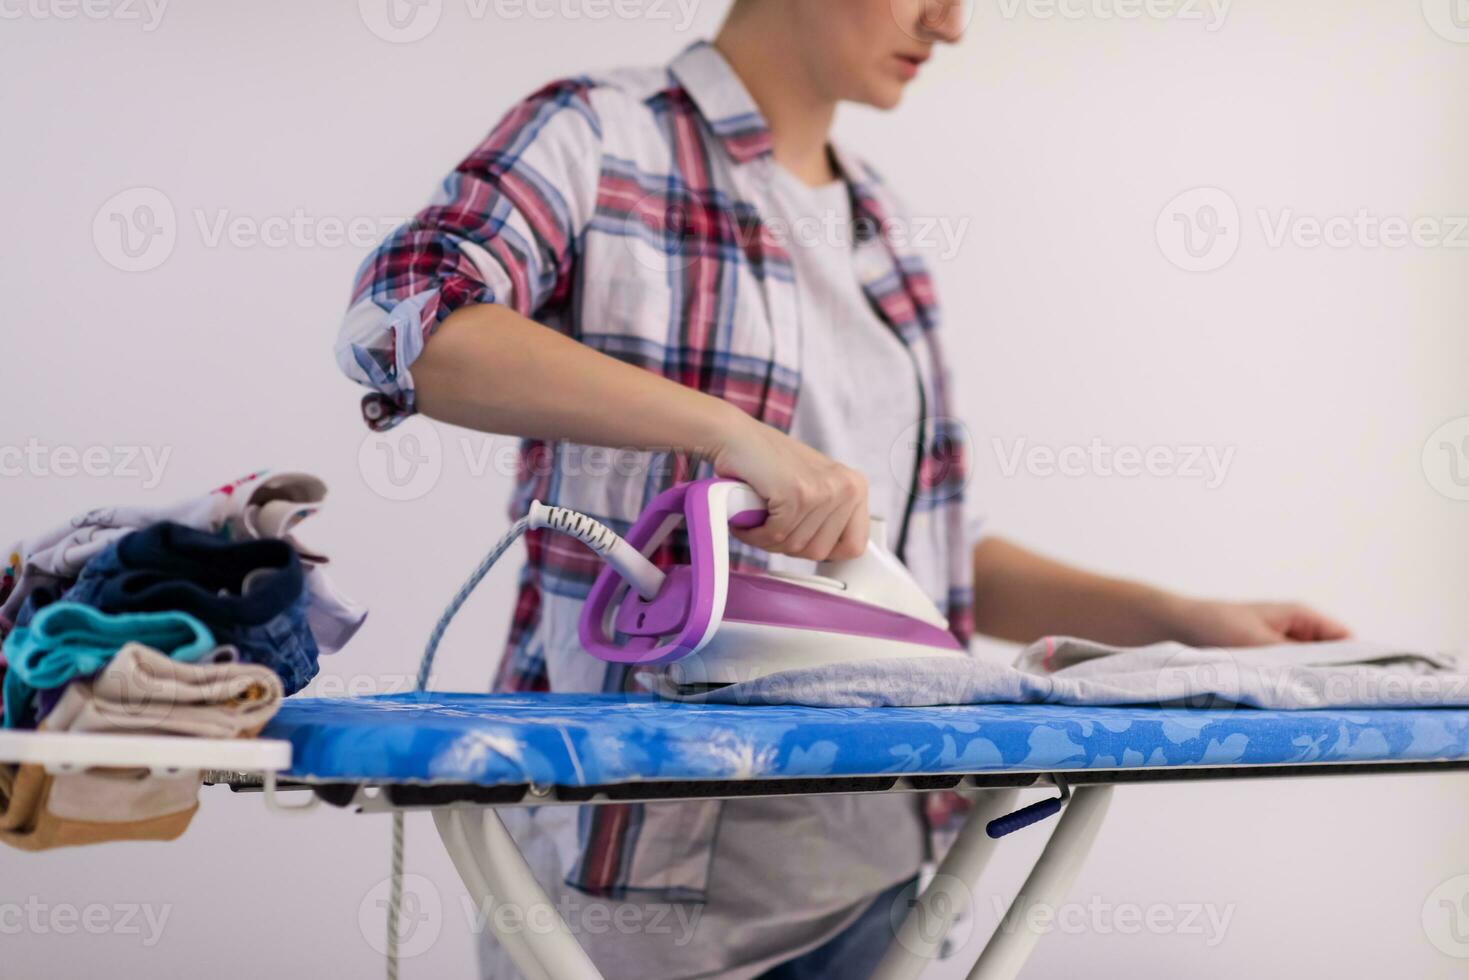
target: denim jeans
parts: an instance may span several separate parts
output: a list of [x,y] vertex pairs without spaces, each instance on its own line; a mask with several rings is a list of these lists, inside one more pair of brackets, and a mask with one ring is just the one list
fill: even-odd
[[762,974],[759,980],[823,980],[828,977],[844,980],[866,980],[876,968],[895,936],[894,918],[900,923],[903,917],[894,913],[894,907],[905,891],[916,888],[916,879],[909,879],[876,896],[855,922],[826,943]]
[[[87,564],[75,585],[65,593],[64,600],[92,605],[106,612],[185,611],[207,624],[218,643],[236,647],[241,661],[270,667],[280,676],[287,696],[303,688],[318,673],[318,648],[306,622],[307,601],[299,559],[287,543],[258,541],[233,543],[177,525],[158,525],[136,532],[107,547]],[[248,566],[264,559],[275,563],[264,576],[252,576],[252,588],[242,595],[244,576],[259,569]]]

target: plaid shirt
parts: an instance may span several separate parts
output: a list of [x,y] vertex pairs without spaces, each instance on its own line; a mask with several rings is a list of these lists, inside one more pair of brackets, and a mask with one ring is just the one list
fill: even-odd
[[[374,390],[363,399],[364,418],[376,429],[390,428],[415,410],[412,364],[439,323],[465,304],[502,303],[609,355],[729,401],[771,426],[788,432],[801,386],[799,329],[792,257],[767,224],[773,163],[770,132],[747,91],[715,48],[700,42],[665,67],[557,81],[519,103],[445,181],[434,202],[389,237],[363,264],[337,346],[338,362],[348,376]],[[966,460],[948,405],[933,283],[923,260],[892,230],[902,211],[871,169],[837,149],[833,153],[853,199],[854,272],[877,311],[905,344],[922,394],[923,418],[914,420],[916,466],[900,557],[946,613],[960,639],[970,636],[970,562],[963,499]],[[580,822],[580,856],[567,881],[588,894],[682,900],[702,899],[721,802],[584,807]],[[632,684],[625,668],[597,660],[580,651],[575,619],[601,563],[569,538],[531,531],[509,641],[497,678],[498,691],[625,690]],[[679,454],[623,451],[531,440],[522,443],[512,515],[523,514],[532,499],[573,507],[623,532],[653,496],[677,482],[712,475]],[[675,535],[654,558],[660,565],[686,559],[686,541]],[[734,544],[735,568],[762,568],[762,553]],[[927,811],[935,819],[944,799],[934,793]]]

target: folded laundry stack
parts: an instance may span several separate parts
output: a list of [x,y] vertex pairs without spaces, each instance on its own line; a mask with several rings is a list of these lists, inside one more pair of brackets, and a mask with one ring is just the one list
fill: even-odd
[[[337,592],[325,570],[327,558],[300,545],[292,532],[320,509],[326,486],[314,476],[260,473],[169,508],[100,508],[14,547],[0,585],[0,671],[4,727],[55,732],[164,735],[221,738],[255,737],[285,697],[301,689],[317,674],[319,654],[339,651],[363,624],[366,611]],[[168,840],[183,832],[196,808],[200,774],[97,770],[52,776],[35,766],[0,767],[0,841],[31,850],[116,840]]]

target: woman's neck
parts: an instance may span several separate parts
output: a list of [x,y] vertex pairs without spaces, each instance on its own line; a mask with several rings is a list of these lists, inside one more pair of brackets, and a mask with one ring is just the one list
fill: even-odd
[[814,187],[829,183],[837,177],[826,148],[836,111],[836,100],[824,95],[802,67],[803,62],[788,31],[775,24],[762,24],[760,14],[753,10],[744,15],[731,16],[713,42],[751,94],[771,132],[774,159],[804,183]]

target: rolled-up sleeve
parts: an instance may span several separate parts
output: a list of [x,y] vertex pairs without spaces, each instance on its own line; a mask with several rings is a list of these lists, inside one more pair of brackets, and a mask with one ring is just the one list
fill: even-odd
[[336,340],[336,360],[346,376],[372,390],[363,400],[363,416],[374,429],[388,429],[415,411],[415,391],[411,368],[441,322],[465,305],[499,303],[531,317],[569,294],[575,243],[594,211],[601,155],[601,126],[592,101],[593,85],[587,78],[552,83],[514,107],[479,146],[445,180],[433,201],[374,250],[359,269],[351,303]]

